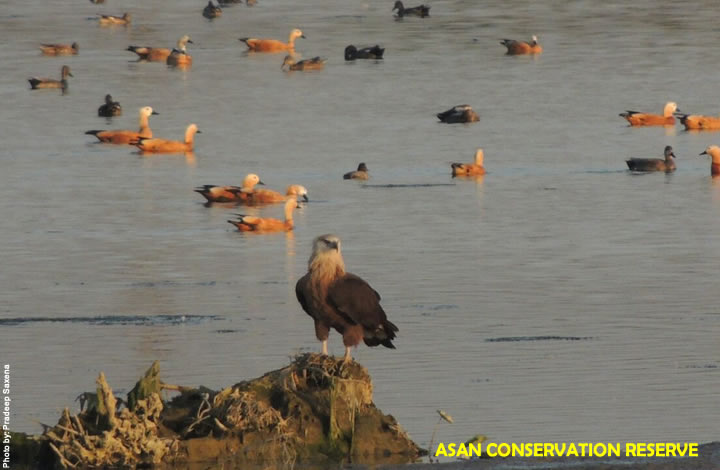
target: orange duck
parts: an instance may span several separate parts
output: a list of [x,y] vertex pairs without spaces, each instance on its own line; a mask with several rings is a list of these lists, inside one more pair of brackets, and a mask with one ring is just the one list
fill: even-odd
[[118,16],[97,14],[99,15],[99,21],[100,25],[127,25],[131,23],[131,13],[124,13],[123,16]]
[[40,48],[43,54],[48,55],[77,55],[79,48],[77,42],[73,42],[72,44],[41,44]]
[[323,69],[327,59],[318,56],[310,59],[300,60],[302,61],[297,61],[290,55],[286,55],[282,64],[280,68],[284,70],[287,65],[287,71],[298,71],[315,70],[319,70]]
[[134,144],[139,138],[151,138],[153,134],[149,126],[149,116],[158,114],[150,105],[139,109],[139,123],[140,127],[138,131],[124,130],[89,130],[84,134],[96,136],[100,142],[115,144]]
[[537,36],[533,35],[531,41],[527,42],[509,39],[504,39],[499,43],[507,47],[507,55],[533,55],[542,53],[543,49],[539,44]]
[[247,194],[247,198],[244,202],[248,204],[263,204],[278,203],[286,201],[288,197],[293,197],[295,198],[302,197],[305,202],[308,202],[307,189],[301,185],[291,185],[287,187],[286,194],[284,195],[276,191],[261,188]]
[[249,51],[258,52],[276,53],[281,52],[294,52],[294,43],[297,38],[306,38],[300,29],[294,29],[290,32],[287,44],[279,40],[271,39],[247,38],[240,38],[239,40],[246,43]]
[[184,141],[179,141],[154,138],[141,138],[137,141],[132,143],[135,145],[143,152],[150,153],[179,153],[192,152],[194,148],[194,137],[196,133],[201,133],[196,124],[191,124],[186,128]]
[[475,155],[475,163],[453,163],[451,164],[453,176],[463,176],[484,175],[486,172],[483,166],[484,154],[483,150],[480,148],[478,148]]
[[272,218],[263,218],[238,214],[239,220],[228,220],[228,222],[237,227],[239,231],[248,232],[285,232],[290,231],[294,228],[294,224],[292,216],[294,210],[298,205],[295,197],[288,197],[284,207],[285,219],[284,221]]
[[627,120],[631,126],[660,126],[675,125],[675,119],[673,115],[677,110],[677,104],[674,102],[669,102],[665,104],[663,115],[651,114],[628,110],[623,113],[618,114]]
[[676,117],[680,120],[681,124],[684,125],[686,130],[720,130],[720,117],[699,115],[680,114],[676,113]]
[[720,147],[714,145],[710,145],[699,155],[709,155],[711,158],[711,173],[713,176],[720,175]]
[[197,192],[205,197],[208,202],[217,202],[221,203],[230,202],[245,202],[251,194],[255,191],[255,185],[259,184],[264,185],[257,174],[251,173],[246,176],[243,181],[241,187],[235,186],[226,186],[206,185],[193,189]]

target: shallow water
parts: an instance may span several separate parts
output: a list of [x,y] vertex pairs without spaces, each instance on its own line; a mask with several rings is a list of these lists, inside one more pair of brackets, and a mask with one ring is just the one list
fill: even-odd
[[[717,280],[720,252],[720,180],[709,177],[709,161],[696,155],[720,138],[718,133],[691,134],[676,128],[629,128],[617,114],[629,108],[660,112],[665,101],[674,100],[684,112],[716,114],[718,48],[709,47],[718,33],[716,2],[698,1],[690,8],[671,1],[433,1],[430,19],[392,20],[391,1],[346,3],[312,0],[298,4],[261,0],[256,7],[233,6],[212,23],[201,16],[202,4],[185,0],[169,3],[24,2],[9,0],[0,12],[1,183],[0,329],[3,361],[12,364],[13,429],[38,432],[36,421],[49,423],[104,371],[117,392],[125,393],[152,361],[159,358],[165,382],[222,387],[282,366],[297,352],[319,349],[311,323],[294,298],[294,283],[305,271],[312,238],[327,231],[341,235],[347,267],[367,280],[381,293],[385,310],[400,329],[397,350],[358,348],[354,356],[372,372],[377,406],[394,415],[421,445],[427,445],[442,409],[455,417],[455,425],[439,424],[434,440],[457,441],[481,432],[496,441],[708,441],[717,438],[720,373]],[[239,210],[225,206],[204,207],[194,185],[237,184],[247,172],[257,172],[270,188],[299,182],[308,188],[311,201],[296,213],[296,232],[288,235],[243,235],[225,222]],[[136,128],[137,108],[149,104],[161,113],[150,120],[156,136],[178,139],[190,121],[201,127],[194,156],[139,157],[132,148],[96,145],[86,129]],[[284,37],[295,26],[308,36],[296,43],[301,54],[331,58],[322,73],[281,73],[282,55],[246,55],[239,36]],[[171,45],[185,32],[192,36],[193,69],[171,70],[161,63],[136,63],[127,45]],[[637,175],[625,171],[624,158],[660,156],[666,144],[678,154],[676,173]],[[481,180],[450,179],[449,162],[470,161],[478,145],[484,148],[488,174]],[[527,38],[535,32],[547,51],[538,58],[504,56],[500,37]],[[66,62],[73,70],[69,93],[27,90],[27,76],[55,76]],[[473,125],[443,125],[433,115],[461,102],[473,105],[483,120]],[[341,52],[349,43],[385,45],[386,60],[344,63]],[[40,56],[39,42],[79,42],[80,55],[58,59]],[[132,27],[100,28],[91,18],[98,12],[117,14],[133,12]],[[109,120],[95,116],[106,92],[122,103],[125,115]],[[367,186],[340,177],[364,160],[373,175]],[[243,211],[281,217],[282,206]],[[333,334],[330,350],[341,355],[342,343]]]

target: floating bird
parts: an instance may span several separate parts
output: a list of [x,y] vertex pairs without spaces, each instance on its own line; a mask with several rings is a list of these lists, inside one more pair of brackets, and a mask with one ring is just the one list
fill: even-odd
[[678,110],[676,102],[667,102],[665,105],[663,115],[651,114],[628,110],[623,113],[618,114],[627,120],[631,126],[659,126],[674,125],[675,121],[673,114]]
[[[127,50],[135,53],[139,56],[139,60],[156,61],[166,61],[168,57],[174,49],[138,46],[134,46],[128,46]],[[194,44],[189,35],[185,35],[178,39],[176,49],[182,51],[186,51],[186,44],[190,43]]]
[[380,304],[380,295],[365,281],[356,275],[346,272],[341,250],[341,241],[336,235],[326,234],[315,238],[313,242],[313,251],[308,263],[308,272],[296,282],[296,296],[304,311],[314,319],[316,338],[322,342],[322,353],[328,355],[327,343],[330,327],[342,334],[345,347],[344,362],[351,362],[350,348],[359,344],[361,340],[371,347],[379,345],[394,349],[392,341],[396,336],[397,326],[390,322]]
[[107,94],[105,97],[105,103],[98,108],[98,116],[105,117],[119,116],[122,115],[122,108],[119,102],[113,101],[111,95]]
[[410,16],[425,17],[429,16],[429,11],[431,7],[423,4],[421,5],[409,8],[405,8],[403,4],[400,0],[397,0],[394,5],[392,11],[397,10],[397,17],[401,18],[405,16]]
[[537,36],[533,35],[531,41],[528,42],[509,39],[504,39],[499,43],[507,47],[507,55],[529,55],[540,54],[543,50],[541,46],[539,45]]
[[483,166],[484,154],[483,150],[480,148],[478,148],[475,155],[475,163],[453,163],[451,164],[453,176],[461,176],[484,175],[486,172]]
[[150,105],[139,109],[139,131],[123,130],[90,130],[84,134],[96,136],[100,142],[115,144],[132,144],[140,138],[151,138],[153,134],[149,126],[149,116],[158,114]]
[[218,17],[222,15],[222,10],[219,6],[215,6],[210,0],[207,5],[203,10],[202,15],[209,19],[213,19]]
[[61,69],[61,76],[60,80],[51,79],[49,78],[42,78],[32,77],[28,80],[31,86],[31,89],[46,89],[50,88],[66,90],[68,86],[67,77],[73,77],[73,76],[68,65],[63,65]]
[[236,186],[225,186],[205,185],[194,189],[194,191],[199,193],[205,197],[208,202],[241,202],[246,201],[251,194],[255,191],[255,184],[264,185],[257,174],[251,173],[245,177],[240,187]]
[[131,23],[131,13],[124,13],[123,16],[119,16],[105,15],[99,14],[99,23],[102,25],[127,25]]
[[267,52],[271,53],[284,52],[294,52],[294,43],[297,38],[306,38],[300,29],[293,29],[289,35],[287,43],[273,39],[243,38],[238,39],[246,43],[249,51],[258,52]]
[[294,184],[287,187],[286,193],[284,195],[276,191],[262,188],[261,189],[257,189],[247,194],[247,198],[243,202],[250,205],[255,204],[260,204],[279,203],[287,200],[288,197],[293,197],[295,198],[302,197],[305,202],[309,200],[307,195],[308,193],[307,189],[301,185]]
[[139,138],[136,142],[132,142],[143,152],[150,153],[179,153],[192,152],[194,147],[194,137],[196,133],[201,133],[196,124],[191,124],[186,128],[184,141],[179,141],[154,138]]
[[281,68],[283,69],[287,66],[289,71],[297,71],[316,70],[320,70],[324,68],[325,63],[327,59],[319,57],[320,56],[309,59],[303,60],[296,62],[294,58],[290,55],[287,55],[284,59]]
[[239,231],[248,232],[273,232],[290,231],[294,229],[293,214],[293,210],[298,207],[295,197],[288,197],[285,204],[284,209],[285,221],[272,218],[266,218],[237,214],[239,220],[228,220],[229,223],[237,227]]
[[677,113],[675,115],[685,127],[686,130],[720,130],[720,117],[699,115],[692,115]]
[[357,170],[346,173],[343,175],[343,179],[347,180],[350,179],[356,179],[365,180],[369,179],[368,169],[364,162],[359,164]]
[[674,160],[676,157],[671,146],[667,145],[664,150],[664,159],[633,158],[626,160],[628,167],[631,171],[640,171],[644,172],[659,171],[671,172],[675,170],[676,166]]
[[72,44],[41,44],[40,48],[43,54],[48,55],[77,55],[79,48],[77,42],[73,42]]
[[346,61],[352,61],[358,59],[383,59],[383,56],[385,49],[377,45],[370,47],[366,47],[358,49],[353,45],[348,45],[345,49],[344,53],[344,57]]
[[188,54],[186,50],[173,49],[170,55],[167,57],[166,62],[167,65],[181,68],[188,67],[192,65],[192,56]]
[[720,175],[720,147],[715,145],[711,145],[706,148],[707,149],[698,155],[709,155],[711,158],[711,173],[713,176]]
[[480,120],[479,116],[468,104],[454,106],[454,107],[437,115],[441,122],[448,123],[463,123],[476,122]]

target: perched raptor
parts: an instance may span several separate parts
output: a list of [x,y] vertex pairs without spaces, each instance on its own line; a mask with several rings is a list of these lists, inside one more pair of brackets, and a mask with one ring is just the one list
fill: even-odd
[[327,343],[330,327],[342,334],[345,347],[344,362],[351,361],[350,348],[359,344],[361,340],[367,345],[373,347],[381,344],[388,348],[395,348],[392,342],[398,329],[387,317],[380,304],[380,295],[365,281],[356,275],[346,272],[341,252],[340,239],[335,235],[327,234],[314,238],[312,254],[308,264],[308,273],[299,279],[296,285],[296,296],[303,309],[314,319],[316,336],[322,343],[322,353],[327,355]]

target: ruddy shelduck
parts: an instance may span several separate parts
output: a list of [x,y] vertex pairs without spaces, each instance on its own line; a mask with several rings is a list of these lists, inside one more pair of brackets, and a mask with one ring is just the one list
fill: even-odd
[[64,92],[68,86],[67,77],[71,77],[73,76],[68,65],[63,65],[61,69],[61,77],[59,80],[47,78],[42,78],[32,77],[28,80],[31,86],[31,89],[62,89]]
[[288,197],[292,197],[296,198],[302,197],[306,203],[308,200],[308,191],[304,186],[295,184],[287,187],[285,195],[273,190],[261,188],[247,193],[247,199],[243,201],[247,204],[263,204],[280,203],[287,200]]
[[647,172],[656,171],[660,171],[671,172],[675,170],[676,166],[674,161],[675,155],[672,147],[668,145],[664,150],[664,159],[633,158],[626,160],[628,167],[631,171]]
[[369,179],[368,169],[365,163],[363,162],[358,165],[357,170],[345,173],[342,178],[346,180],[350,179],[354,179],[365,180]]
[[675,119],[673,115],[678,109],[676,102],[667,102],[664,108],[663,115],[651,114],[628,110],[618,115],[627,120],[631,126],[666,126],[675,124]]
[[507,55],[535,55],[544,52],[541,46],[538,42],[538,38],[534,34],[529,42],[509,39],[504,39],[499,43],[507,47]]
[[247,38],[240,38],[239,40],[246,43],[249,51],[258,52],[276,53],[281,52],[294,52],[294,44],[296,39],[301,38],[306,38],[300,29],[293,29],[289,35],[287,44],[279,40],[271,39]]
[[[139,56],[139,60],[156,61],[166,61],[174,49],[166,48],[139,46],[131,46],[128,46],[127,50],[135,53]],[[190,43],[194,44],[189,35],[184,35],[178,39],[176,49],[182,51],[186,51],[186,44]]]
[[375,60],[383,59],[385,48],[382,48],[378,45],[373,46],[369,47],[364,47],[359,49],[353,45],[349,45],[345,48],[344,55],[344,59],[347,61],[353,61],[357,59],[377,59]]
[[698,155],[709,155],[711,158],[711,175],[715,176],[720,174],[720,147],[715,145],[711,145],[706,148],[707,149]]
[[133,143],[143,152],[150,153],[179,153],[192,152],[194,148],[194,137],[196,133],[201,133],[196,124],[191,124],[186,128],[184,141],[179,141],[154,138],[140,138],[137,142]]
[[216,202],[220,203],[233,202],[242,202],[247,201],[250,196],[255,190],[255,185],[265,185],[257,174],[251,173],[246,176],[243,181],[241,186],[227,186],[205,185],[194,189],[194,191],[199,193],[209,202]]
[[285,69],[286,66],[288,71],[298,71],[315,70],[319,70],[323,69],[327,59],[319,57],[297,61],[290,55],[286,55],[281,66],[281,69]]
[[391,11],[397,10],[397,17],[401,18],[405,16],[410,16],[425,17],[429,16],[429,11],[431,7],[423,4],[415,7],[405,8],[401,0],[397,0],[394,4],[394,6]]
[[71,44],[41,44],[40,48],[43,54],[48,55],[76,55],[80,49],[76,41]]
[[285,221],[272,218],[264,218],[253,216],[249,216],[241,214],[237,214],[239,220],[228,220],[229,223],[237,227],[239,231],[248,232],[277,232],[290,231],[294,228],[293,211],[298,205],[295,197],[293,196],[287,198],[284,208]]
[[132,144],[141,138],[151,138],[153,134],[149,126],[149,116],[158,114],[150,105],[139,109],[139,131],[123,130],[90,130],[84,134],[96,136],[100,142],[114,144]]
[[437,114],[438,119],[442,122],[447,123],[465,123],[476,122],[480,120],[480,118],[476,112],[467,104],[458,105],[446,111]]
[[98,116],[105,117],[109,117],[118,116],[122,115],[122,108],[119,102],[112,100],[112,96],[108,93],[105,97],[105,103],[98,108]]
[[486,172],[483,165],[484,157],[484,153],[482,149],[478,148],[475,155],[475,163],[452,163],[451,166],[453,176],[465,176],[484,175]]
[[676,116],[684,126],[686,130],[720,130],[720,117],[713,116],[695,115],[682,114],[676,113]]
[[203,10],[202,14],[205,18],[212,19],[216,18],[222,15],[222,9],[218,6],[214,5],[212,1],[209,1],[207,5]]
[[102,25],[127,25],[131,23],[131,14],[126,12],[121,16],[105,15],[99,14],[99,23]]

